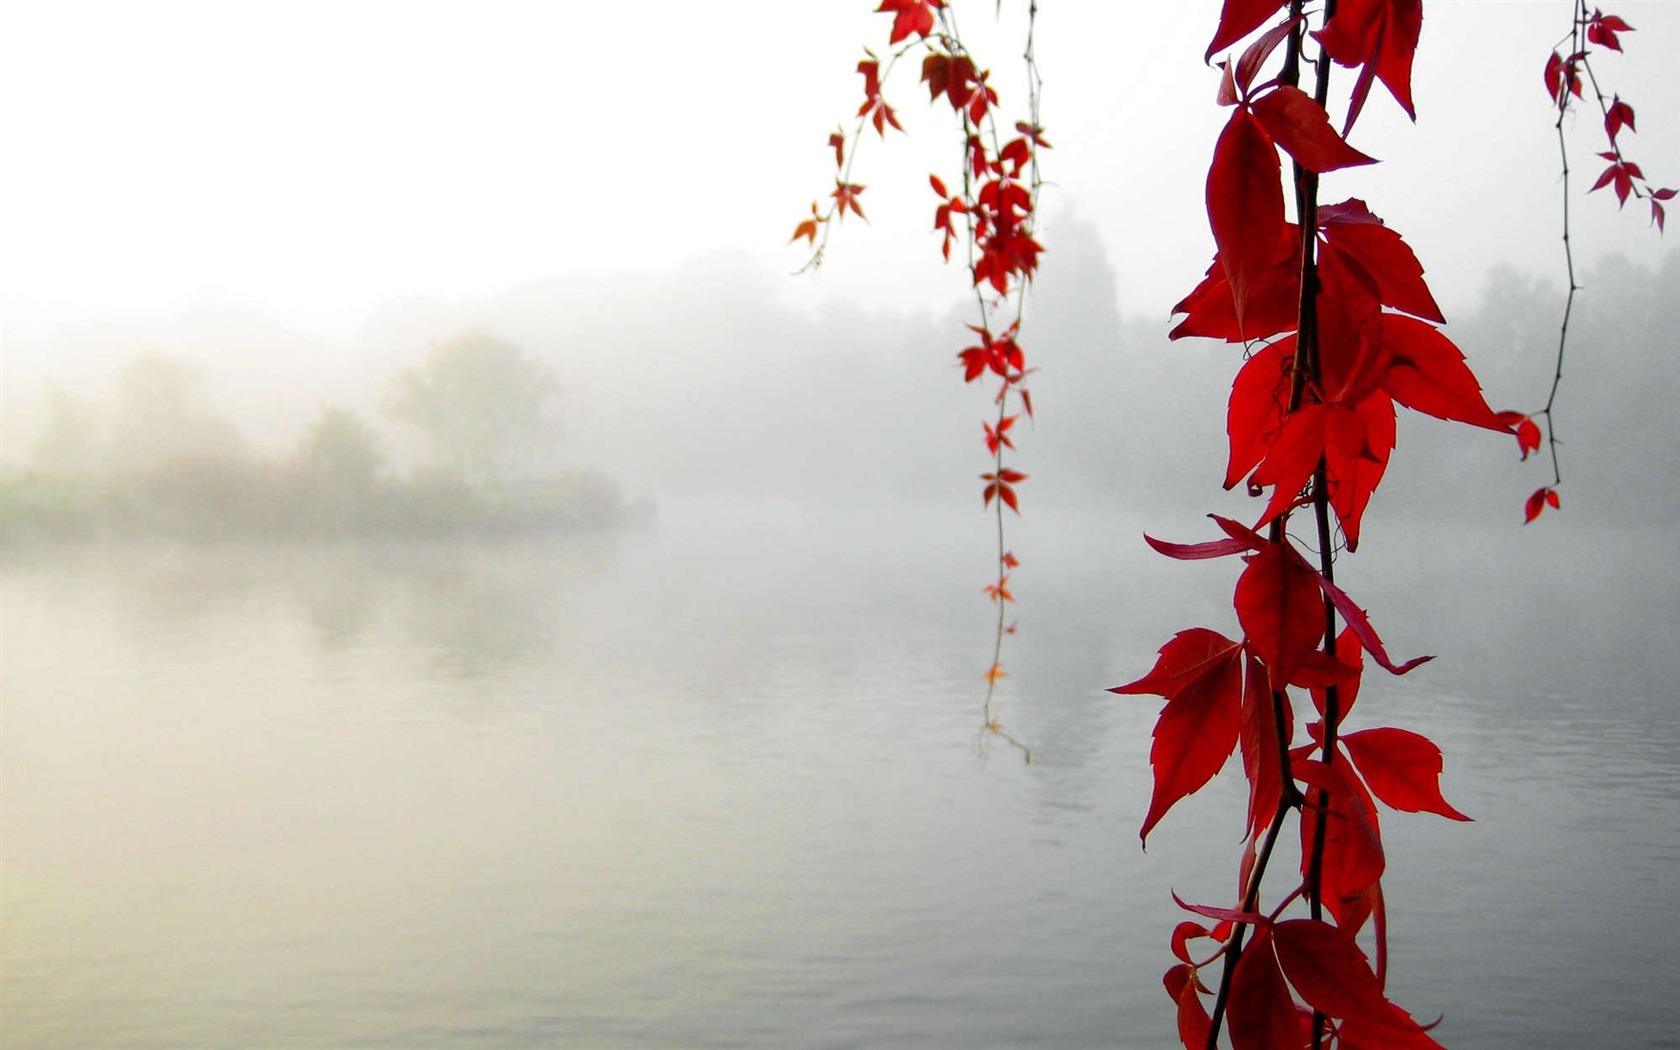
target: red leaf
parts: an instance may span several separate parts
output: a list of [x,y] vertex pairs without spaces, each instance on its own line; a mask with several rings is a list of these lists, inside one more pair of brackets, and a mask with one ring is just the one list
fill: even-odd
[[1325,922],[1308,919],[1295,919],[1277,923],[1273,931],[1277,957],[1285,975],[1305,1000],[1317,1010],[1336,1018],[1356,1017],[1381,1010],[1386,1000],[1366,957],[1349,934]]
[[1329,1016],[1343,1019],[1374,1046],[1402,1048],[1440,1048],[1417,1022],[1387,999],[1369,962],[1349,932],[1318,920],[1296,919],[1275,924],[1271,934],[1277,958],[1288,981],[1313,1008]]
[[1301,654],[1313,651],[1323,637],[1325,621],[1323,604],[1319,596],[1318,575],[1282,543],[1269,543],[1265,549],[1252,556],[1235,586],[1234,605],[1250,649],[1270,668],[1273,688],[1283,688]]
[[1605,114],[1605,127],[1608,138],[1614,143],[1620,130],[1625,127],[1631,131],[1636,131],[1634,111],[1628,104],[1622,101],[1616,96]]
[[1298,319],[1300,263],[1299,226],[1286,222],[1279,231],[1274,259],[1260,275],[1256,284],[1249,292],[1241,326],[1238,321],[1223,258],[1217,254],[1204,279],[1190,294],[1172,308],[1172,313],[1189,315],[1169,335],[1173,339],[1196,335],[1236,342],[1258,339],[1294,329]]
[[[1349,626],[1344,628],[1335,641],[1334,655],[1339,663],[1354,670],[1352,677],[1337,683],[1338,718],[1345,718],[1357,700],[1363,667],[1362,648],[1357,637]],[[1321,718],[1326,716],[1328,697],[1327,687],[1316,687],[1311,690],[1312,700]]]
[[1542,442],[1542,432],[1537,423],[1528,415],[1518,412],[1508,410],[1496,413],[1501,422],[1512,428],[1518,442],[1522,460],[1526,460],[1529,454],[1538,450]]
[[1284,6],[1286,0],[1225,0],[1216,32],[1205,53],[1204,60],[1248,35]]
[[1534,492],[1527,500],[1525,504],[1525,517],[1524,524],[1530,523],[1538,518],[1547,504],[1555,509],[1560,507],[1560,498],[1557,492],[1549,487],[1542,487]]
[[1207,182],[1206,200],[1210,223],[1230,289],[1237,325],[1247,338],[1257,337],[1243,324],[1250,297],[1278,255],[1279,238],[1285,226],[1280,160],[1269,138],[1251,113],[1241,107],[1233,113],[1217,143]]
[[1423,268],[1401,236],[1368,210],[1363,200],[1352,198],[1339,204],[1320,206],[1319,219],[1327,245],[1355,260],[1374,281],[1381,304],[1439,323],[1444,322],[1444,317],[1423,279]]
[[1219,771],[1236,746],[1241,718],[1242,688],[1241,645],[1207,628],[1195,628],[1180,632],[1160,648],[1157,662],[1147,676],[1109,690],[1119,694],[1157,694],[1167,700],[1153,733],[1150,761],[1154,771],[1154,793],[1139,836],[1145,841],[1150,830],[1177,800],[1200,789]]
[[983,422],[986,446],[989,452],[996,454],[1000,447],[1015,448],[1011,440],[1008,436],[1008,432],[1019,417],[1015,416],[1008,416],[1001,419],[995,429],[991,423]]
[[1212,1025],[1211,1019],[1201,1000],[1197,984],[1192,972],[1185,980],[1175,996],[1179,1037],[1186,1050],[1205,1050]]
[[1587,24],[1587,38],[1590,43],[1597,44],[1616,51],[1622,50],[1617,34],[1634,31],[1633,27],[1617,16],[1611,15],[1607,16],[1601,15],[1596,9]]
[[1332,128],[1325,110],[1313,98],[1297,88],[1284,85],[1262,96],[1253,103],[1254,114],[1271,138],[1305,168],[1320,173],[1347,167],[1376,163],[1374,159],[1353,148]]
[[[1173,891],[1172,896],[1176,904],[1183,909],[1190,912],[1221,920],[1221,928],[1227,923],[1242,923],[1260,927],[1270,925],[1267,917],[1258,913],[1223,907],[1186,902]],[[1221,940],[1227,939],[1229,933],[1217,928],[1213,932],[1213,936]]]
[[[1279,721],[1263,667],[1253,656],[1246,658],[1245,692],[1239,738],[1244,770],[1250,786],[1250,793],[1245,838],[1252,842],[1271,821],[1281,800],[1282,786]],[[1276,694],[1282,711],[1281,729],[1284,748],[1292,738],[1293,717],[1286,693]]]
[[1477,380],[1466,364],[1462,352],[1443,334],[1432,326],[1408,317],[1385,313],[1381,320],[1382,343],[1390,354],[1390,367],[1382,385],[1395,400],[1412,409],[1450,421],[1458,421],[1504,433],[1510,429],[1486,403]]
[[932,31],[935,21],[934,9],[943,7],[945,0],[883,0],[876,12],[892,12],[896,14],[889,43],[895,44],[913,34],[923,38]]
[[1421,30],[1422,16],[1421,0],[1344,0],[1324,28],[1313,34],[1335,62],[1347,67],[1362,67],[1346,122],[1349,128],[1357,119],[1372,77],[1379,78],[1408,116],[1415,120],[1410,83],[1412,62]]
[[1305,875],[1318,833],[1318,813],[1325,813],[1320,890],[1323,903],[1344,927],[1355,933],[1370,913],[1370,890],[1384,874],[1385,862],[1374,806],[1358,780],[1345,775],[1346,762],[1331,765],[1314,759],[1292,762],[1292,774],[1310,787],[1301,822],[1301,868]]
[[1405,812],[1432,812],[1455,820],[1466,821],[1470,819],[1447,803],[1441,795],[1439,781],[1443,763],[1440,748],[1423,736],[1399,728],[1379,727],[1345,735],[1341,739],[1355,765],[1374,795],[1390,807]]
[[1265,61],[1304,18],[1296,17],[1286,19],[1263,34],[1247,47],[1234,67],[1230,67],[1233,86],[1246,98],[1254,78]]
[[1235,964],[1228,1002],[1228,1030],[1233,1050],[1297,1050],[1307,1044],[1308,1032],[1285,982],[1269,935],[1262,929]]
[[1181,544],[1156,539],[1145,533],[1144,538],[1147,544],[1160,553],[1177,560],[1202,560],[1242,553],[1250,549],[1249,545],[1239,540],[1230,539],[1192,544]]
[[1265,458],[1267,450],[1281,432],[1288,406],[1296,337],[1290,334],[1265,347],[1251,357],[1239,371],[1233,383],[1227,414],[1227,432],[1229,440],[1229,456],[1224,488],[1231,489]]
[[1171,950],[1175,956],[1187,964],[1193,961],[1189,953],[1188,940],[1209,937],[1211,932],[1204,926],[1192,921],[1186,920],[1177,924],[1171,937]]
[[1366,611],[1356,605],[1348,595],[1333,583],[1320,574],[1314,573],[1319,586],[1330,599],[1367,652],[1371,654],[1378,664],[1395,675],[1400,675],[1433,658],[1433,656],[1419,656],[1397,666],[1391,661],[1381,640],[1370,623]]
[[837,182],[836,188],[831,195],[836,200],[838,213],[842,219],[848,207],[861,218],[866,218],[857,200],[858,196],[866,189],[860,185]]

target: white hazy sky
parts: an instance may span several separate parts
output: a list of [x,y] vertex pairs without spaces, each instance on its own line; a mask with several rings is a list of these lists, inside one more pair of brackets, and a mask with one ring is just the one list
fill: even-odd
[[[205,305],[251,307],[312,334],[344,338],[390,298],[473,299],[532,278],[604,270],[666,270],[730,249],[784,271],[802,261],[786,239],[811,199],[833,185],[826,134],[857,108],[861,46],[884,48],[889,20],[868,0],[644,0],[640,3],[419,0],[0,0],[0,336],[32,337],[87,320],[155,320]],[[1384,164],[1327,179],[1329,199],[1359,194],[1413,242],[1447,308],[1471,302],[1487,267],[1503,261],[1535,274],[1559,273],[1556,149],[1540,75],[1545,55],[1568,27],[1570,0],[1426,0],[1425,35],[1414,78],[1421,123],[1410,127],[1379,88],[1353,141]],[[1202,198],[1206,160],[1224,113],[1211,102],[1217,77],[1199,62],[1219,7],[1214,1],[1041,0],[1039,48],[1049,138],[1047,214],[1065,209],[1098,223],[1119,276],[1123,309],[1158,317],[1200,277],[1211,251]],[[870,143],[856,173],[872,225],[848,223],[821,274],[787,282],[793,299],[839,294],[944,308],[963,283],[939,264],[925,173],[955,170],[948,112],[932,112],[908,67],[888,89],[915,137]],[[1640,113],[1630,152],[1653,178],[1680,186],[1679,1],[1611,0],[1638,31],[1599,66],[1607,90],[1619,90]],[[1639,211],[1619,215],[1605,192],[1577,204],[1577,245],[1588,262],[1610,250],[1650,261],[1667,249]],[[957,0],[966,36],[996,68],[1006,107],[1020,101],[1018,60],[1024,0],[1005,0],[1000,27],[990,0]],[[1582,178],[1595,176],[1596,117],[1584,117],[1576,137]]]

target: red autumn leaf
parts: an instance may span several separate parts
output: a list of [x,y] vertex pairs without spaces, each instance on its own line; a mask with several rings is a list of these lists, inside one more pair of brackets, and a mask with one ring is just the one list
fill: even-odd
[[1285,0],[1225,0],[1216,32],[1205,53],[1204,60],[1240,40],[1256,29],[1285,5]]
[[1292,774],[1310,788],[1301,821],[1302,874],[1306,874],[1318,837],[1319,813],[1325,813],[1320,884],[1322,902],[1342,926],[1355,933],[1370,914],[1368,890],[1379,881],[1386,865],[1374,805],[1357,778],[1346,775],[1346,763],[1329,764],[1316,760],[1292,761]]
[[1287,417],[1282,428],[1268,448],[1266,457],[1250,476],[1249,482],[1252,488],[1275,487],[1272,495],[1259,524],[1266,524],[1295,505],[1321,460],[1331,457],[1333,448],[1341,460],[1358,455],[1364,444],[1363,422],[1346,406],[1315,403],[1305,405]]
[[1507,434],[1511,430],[1485,402],[1479,384],[1465,362],[1462,352],[1437,328],[1409,317],[1386,313],[1382,318],[1382,341],[1390,356],[1390,367],[1381,385],[1396,401],[1414,410],[1450,421],[1457,421]]
[[[885,102],[880,93],[879,64],[871,54],[870,58],[860,62],[856,69],[865,79],[865,100],[856,113],[858,117],[867,119],[875,128],[878,134],[884,137],[884,126],[889,123],[897,130],[903,130],[892,109]],[[839,148],[836,144],[838,168]]]
[[1150,761],[1154,771],[1154,792],[1139,837],[1146,841],[1149,832],[1176,801],[1200,789],[1221,769],[1237,744],[1241,718],[1242,676],[1241,645],[1207,628],[1195,628],[1180,632],[1160,648],[1157,663],[1145,677],[1108,690],[1115,693],[1159,695],[1167,699],[1153,733]]
[[819,213],[817,205],[814,200],[811,205],[811,217],[799,223],[793,235],[790,239],[790,243],[802,237],[806,238],[810,246],[814,248],[819,225],[827,220]]
[[836,201],[838,214],[842,219],[848,207],[861,218],[866,218],[859,205],[857,198],[864,191],[865,187],[860,185],[837,182],[836,188],[831,195]]
[[1555,490],[1549,487],[1542,487],[1534,492],[1527,500],[1525,504],[1525,517],[1524,524],[1530,523],[1538,518],[1547,505],[1555,509],[1560,508],[1560,496]]
[[[981,507],[990,507],[992,497],[997,497],[1019,515],[1022,507],[1015,494],[1015,482],[1026,479],[1026,475],[1010,470],[1001,470],[996,474],[982,474],[978,476],[987,483],[981,495]],[[1005,477],[1012,474],[1016,477]]]
[[934,10],[944,6],[946,0],[883,0],[877,11],[895,13],[894,24],[889,43],[895,44],[913,34],[923,38],[932,32],[935,22]]
[[1625,127],[1631,131],[1636,131],[1634,111],[1628,104],[1620,100],[1618,94],[1605,112],[1605,129],[1608,137],[1613,144],[1620,130]]
[[1280,256],[1260,275],[1256,286],[1250,289],[1242,325],[1237,322],[1230,286],[1222,259],[1217,254],[1202,282],[1172,309],[1172,313],[1188,315],[1168,335],[1173,340],[1192,336],[1221,339],[1233,343],[1261,339],[1292,329],[1298,321],[1299,289],[1299,258],[1298,227],[1287,223],[1280,237]]
[[1277,958],[1288,981],[1313,1008],[1329,1016],[1339,1018],[1357,1031],[1380,1037],[1369,1045],[1402,1048],[1440,1048],[1417,1022],[1386,998],[1366,956],[1349,932],[1318,920],[1297,919],[1276,923],[1271,932]]
[[1284,227],[1284,204],[1281,183],[1281,164],[1274,146],[1250,111],[1238,108],[1219,137],[1207,182],[1206,200],[1210,223],[1230,290],[1238,329],[1248,338],[1258,337],[1244,324],[1249,298],[1279,254],[1279,237]]
[[1308,1031],[1285,982],[1269,933],[1262,928],[1239,958],[1233,971],[1228,1002],[1228,1030],[1233,1050],[1297,1050],[1308,1045]]
[[1007,164],[1012,165],[1011,178],[1018,178],[1022,170],[1031,160],[1031,149],[1026,138],[1016,138],[1003,146],[999,151],[998,160],[1000,165]]
[[1376,163],[1374,159],[1353,148],[1334,130],[1324,109],[1313,98],[1297,88],[1283,85],[1263,95],[1253,103],[1254,114],[1271,138],[1305,168],[1320,173],[1347,167]]
[[[954,111],[962,112],[970,107],[977,93],[983,95],[991,91],[984,86],[985,74],[978,73],[971,59],[964,55],[933,53],[924,58],[921,78],[929,87],[931,101],[944,94]],[[995,92],[990,95],[995,102]]]
[[1587,24],[1587,38],[1590,43],[1597,44],[1616,51],[1622,50],[1618,37],[1618,33],[1634,31],[1634,28],[1616,15],[1602,15],[1595,9]]
[[1432,812],[1455,820],[1466,821],[1470,819],[1446,802],[1440,793],[1439,780],[1443,763],[1439,747],[1421,735],[1393,727],[1380,727],[1344,735],[1341,740],[1356,767],[1373,794],[1390,807],[1405,812]]
[[1283,688],[1301,655],[1313,651],[1324,635],[1325,617],[1315,572],[1282,543],[1269,543],[1265,549],[1247,558],[1248,562],[1236,585],[1234,595],[1235,610],[1251,651],[1266,664],[1271,674],[1273,688]]
[[989,283],[1000,296],[1007,291],[1009,279],[1013,276],[1028,278],[1036,271],[1038,254],[1043,250],[1038,242],[1026,234],[1012,232],[1007,234],[996,234],[988,239],[973,267],[972,274],[974,284]]
[[1015,130],[1022,135],[1026,136],[1037,147],[1046,149],[1054,148],[1043,136],[1044,129],[1040,126],[1023,121],[1016,121]]
[[1336,1018],[1355,1017],[1380,1011],[1386,1000],[1368,960],[1348,933],[1322,921],[1307,919],[1293,919],[1274,924],[1273,931],[1276,954],[1286,977],[1307,1002],[1321,1012]]
[[1401,236],[1368,210],[1363,200],[1352,198],[1337,204],[1320,206],[1319,220],[1327,246],[1353,260],[1374,280],[1379,300],[1383,305],[1439,323],[1444,322],[1444,317],[1423,279],[1423,268]]
[[1211,1030],[1211,1020],[1204,1005],[1201,1001],[1199,984],[1191,967],[1182,964],[1170,970],[1164,979],[1169,992],[1173,997],[1177,1006],[1177,1018],[1179,1035],[1182,1045],[1188,1050],[1204,1050]]
[[1421,0],[1344,0],[1322,30],[1313,34],[1333,60],[1346,67],[1360,67],[1360,73],[1353,90],[1343,133],[1357,120],[1374,78],[1382,82],[1409,117],[1416,119],[1410,88],[1411,68],[1421,29],[1422,17]]
[[1246,361],[1234,379],[1227,414],[1229,453],[1224,488],[1231,489],[1261,462],[1282,429],[1288,405],[1296,337],[1290,334],[1263,348]]
[[1569,96],[1582,97],[1583,89],[1579,74],[1579,65],[1585,56],[1585,52],[1577,52],[1566,58],[1554,51],[1546,63],[1544,78],[1549,97],[1560,111],[1567,107]]
[[1011,602],[1015,600],[1008,588],[1008,575],[1004,573],[996,583],[986,585],[982,590],[992,602]]
[[[1352,676],[1336,684],[1337,694],[1338,718],[1345,718],[1356,702],[1363,668],[1362,647],[1351,628],[1345,627],[1335,641],[1334,657],[1342,664],[1355,670]],[[1321,718],[1326,716],[1328,697],[1328,685],[1311,689],[1313,703]]]
[[1232,539],[1193,544],[1182,544],[1159,540],[1146,534],[1143,539],[1156,551],[1176,560],[1201,560],[1239,554],[1251,549],[1245,542]]
[[985,441],[988,451],[993,454],[997,453],[1000,447],[1015,448],[1007,433],[1017,420],[1019,416],[1008,416],[1001,419],[995,428],[992,424],[983,421],[983,427],[985,434]]
[[1215,514],[1208,515],[1230,538],[1244,542],[1253,552],[1260,552],[1269,549],[1273,544],[1253,530],[1231,519]]
[[1282,751],[1279,746],[1280,734],[1285,749],[1292,738],[1293,716],[1286,692],[1276,693],[1276,699],[1281,709],[1281,721],[1274,705],[1274,694],[1268,689],[1265,670],[1252,655],[1246,658],[1245,688],[1239,742],[1244,771],[1250,790],[1245,838],[1253,841],[1272,820],[1282,797]]
[[1353,602],[1349,596],[1332,582],[1315,572],[1315,576],[1319,587],[1331,601],[1358,639],[1361,645],[1381,667],[1396,675],[1402,675],[1419,665],[1433,659],[1433,655],[1412,658],[1399,666],[1393,663],[1379,637],[1370,623],[1366,611]]
[[1210,937],[1210,931],[1204,926],[1193,921],[1185,920],[1177,924],[1171,937],[1171,950],[1175,956],[1187,964],[1193,962],[1188,949],[1187,942],[1192,939]]
[[1637,163],[1620,159],[1613,151],[1600,152],[1599,156],[1612,161],[1588,192],[1596,191],[1608,185],[1612,185],[1620,204],[1624,206],[1628,197],[1633,191],[1633,179],[1644,177]]
[[1172,890],[1171,894],[1175,903],[1184,910],[1220,920],[1220,925],[1211,932],[1215,939],[1224,940],[1228,938],[1230,932],[1225,928],[1228,923],[1241,923],[1261,927],[1269,925],[1270,919],[1259,913],[1224,907],[1186,902]]
[[1384,473],[1397,438],[1396,416],[1393,401],[1380,392],[1358,403],[1355,410],[1364,425],[1364,446],[1357,455],[1346,458],[1334,457],[1328,463],[1327,479],[1331,504],[1342,527],[1350,553],[1358,549],[1363,514]]
[[1353,257],[1326,245],[1320,254],[1318,272],[1321,289],[1316,301],[1319,369],[1317,395],[1319,400],[1352,405],[1376,391],[1387,372],[1389,358],[1380,336],[1382,312],[1376,279]]
[[1287,39],[1296,26],[1305,20],[1303,16],[1286,19],[1259,37],[1246,48],[1236,63],[1229,68],[1233,88],[1245,98],[1248,94],[1254,78],[1265,61],[1282,42]]
[[1522,460],[1526,461],[1530,453],[1538,450],[1542,442],[1542,433],[1540,427],[1528,414],[1507,410],[1496,413],[1499,420],[1514,430]]

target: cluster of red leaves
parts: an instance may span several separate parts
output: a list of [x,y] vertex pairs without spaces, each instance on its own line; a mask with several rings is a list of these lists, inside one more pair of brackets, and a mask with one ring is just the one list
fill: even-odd
[[[1298,172],[1319,174],[1374,162],[1346,137],[1377,80],[1411,116],[1410,72],[1422,18],[1420,0],[1345,0],[1311,36],[1334,62],[1357,72],[1340,132],[1320,103],[1294,85],[1261,74],[1278,48],[1303,33],[1303,17],[1289,17],[1284,0],[1226,0],[1208,56],[1255,38],[1223,63],[1218,102],[1232,111],[1215,145],[1205,195],[1217,253],[1202,282],[1173,309],[1182,318],[1171,334],[1241,343],[1251,352],[1234,378],[1227,414],[1229,449],[1225,483],[1268,498],[1253,527],[1214,515],[1223,538],[1186,545],[1145,537],[1159,553],[1186,561],[1237,555],[1244,564],[1232,594],[1239,639],[1202,626],[1180,632],[1163,646],[1150,673],[1111,691],[1163,697],[1150,751],[1155,788],[1139,834],[1145,838],[1175,803],[1204,786],[1238,752],[1249,789],[1238,908],[1184,905],[1217,923],[1181,922],[1171,941],[1178,962],[1164,976],[1186,1048],[1214,1047],[1221,1022],[1234,1046],[1436,1047],[1425,1028],[1384,994],[1387,925],[1380,883],[1386,867],[1377,805],[1468,820],[1441,797],[1441,751],[1418,733],[1387,726],[1342,733],[1340,725],[1357,699],[1365,655],[1391,674],[1403,674],[1428,658],[1393,661],[1364,611],[1294,545],[1285,526],[1295,509],[1323,502],[1352,551],[1359,543],[1361,519],[1394,450],[1397,407],[1514,436],[1525,456],[1539,445],[1538,428],[1527,415],[1491,410],[1461,352],[1438,326],[1444,319],[1407,242],[1358,199],[1314,207],[1310,230],[1287,214],[1284,156]],[[1301,831],[1301,882],[1268,912],[1258,905],[1269,845],[1293,810]],[[1232,969],[1210,1015],[1200,972],[1221,957]],[[1297,746],[1294,712],[1303,693],[1318,711]],[[1369,927],[1378,947],[1375,970],[1355,940]],[[1312,905],[1312,919],[1279,919],[1298,898]],[[1303,320],[1303,272],[1314,279]],[[1215,943],[1201,958],[1191,948],[1199,938]]]
[[1616,94],[1606,101],[1591,74],[1590,62],[1592,45],[1621,53],[1620,34],[1634,32],[1634,27],[1618,16],[1604,14],[1596,7],[1589,15],[1583,3],[1579,8],[1571,40],[1577,45],[1567,55],[1555,49],[1547,59],[1544,70],[1544,81],[1549,98],[1561,114],[1570,108],[1572,98],[1583,98],[1583,71],[1592,80],[1601,110],[1608,148],[1596,154],[1608,163],[1589,192],[1611,187],[1623,207],[1630,196],[1649,201],[1652,224],[1662,231],[1665,224],[1665,202],[1672,199],[1677,191],[1672,188],[1652,188],[1639,165],[1624,156],[1619,135],[1624,130],[1635,133],[1635,111]]
[[[1037,270],[1042,247],[1034,233],[1037,154],[1051,146],[1035,122],[1017,121],[1013,138],[999,135],[998,92],[939,14],[946,0],[882,0],[876,11],[894,16],[888,44],[895,48],[885,65],[872,51],[856,67],[865,84],[852,138],[839,131],[828,137],[835,156],[835,186],[826,212],[813,201],[810,216],[797,225],[791,240],[805,240],[819,260],[830,220],[851,213],[864,217],[858,199],[866,187],[850,180],[850,160],[866,126],[884,138],[888,127],[903,131],[897,113],[883,96],[883,85],[897,60],[916,48],[922,50],[921,77],[935,106],[944,100],[961,127],[964,142],[959,178],[950,183],[935,173],[928,183],[939,200],[933,217],[942,255],[949,261],[954,244],[966,245],[980,323],[968,325],[978,338],[957,355],[966,382],[995,378],[995,417],[983,423],[983,439],[992,468],[981,475],[983,507],[1021,511],[1018,487],[1028,475],[1005,465],[1004,452],[1016,450],[1010,430],[1034,409],[1026,381],[1031,372],[1019,341],[1021,295]],[[998,639],[1014,630],[1003,625],[1001,605],[1013,601],[1008,575],[1019,561],[1000,546],[996,579],[983,590],[1000,608]],[[993,684],[1005,675],[996,659],[985,677]]]

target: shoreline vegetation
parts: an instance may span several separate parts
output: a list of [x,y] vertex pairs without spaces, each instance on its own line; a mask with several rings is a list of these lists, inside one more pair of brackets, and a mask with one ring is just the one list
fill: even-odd
[[385,453],[383,435],[355,411],[324,404],[287,455],[258,454],[237,424],[211,403],[200,367],[180,359],[151,355],[135,356],[120,369],[110,404],[99,404],[54,387],[28,463],[0,470],[0,546],[115,539],[203,540],[332,537],[450,537],[614,528],[651,514],[651,504],[628,502],[615,479],[600,471],[562,465],[558,458],[560,385],[548,362],[480,328],[434,344],[421,364],[400,370],[390,382],[382,412],[409,432],[425,452],[397,471]]
[[603,530],[651,519],[655,510],[649,501],[627,501],[612,478],[586,470],[498,483],[471,483],[454,470],[420,469],[406,478],[381,478],[353,488],[338,487],[284,466],[188,460],[134,477],[87,478],[54,476],[35,471],[10,472],[0,477],[0,547],[131,539],[225,540],[232,539],[417,538]]

